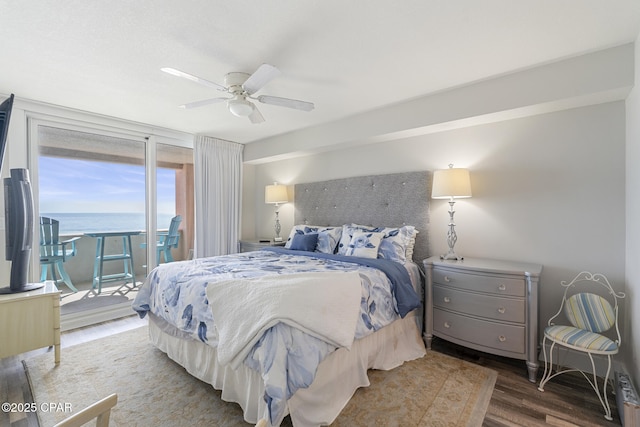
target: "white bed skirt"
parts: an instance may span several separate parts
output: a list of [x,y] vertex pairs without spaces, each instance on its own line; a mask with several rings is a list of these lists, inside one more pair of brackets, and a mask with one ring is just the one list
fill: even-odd
[[[342,348],[332,353],[319,365],[315,380],[308,389],[299,389],[288,401],[288,411],[295,427],[328,425],[332,423],[351,398],[356,389],[370,385],[367,374],[368,369],[390,370],[406,362],[426,355],[425,347],[420,335],[414,312],[402,318],[376,332],[355,342],[349,350]],[[245,421],[255,424],[259,419],[268,420],[267,409],[264,399],[264,384],[259,373],[243,365],[236,370],[218,363],[216,349],[198,341],[185,337],[161,319],[150,314],[149,333],[151,342],[195,377],[222,391],[222,400],[238,403],[242,407]]]

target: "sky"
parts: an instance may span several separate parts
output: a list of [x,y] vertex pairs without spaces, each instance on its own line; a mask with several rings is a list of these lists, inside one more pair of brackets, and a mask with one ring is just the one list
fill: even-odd
[[[39,156],[39,211],[49,213],[97,213],[136,212],[145,213],[145,175],[144,166]],[[175,210],[175,170],[158,168],[157,172],[158,206],[158,213],[174,214]]]

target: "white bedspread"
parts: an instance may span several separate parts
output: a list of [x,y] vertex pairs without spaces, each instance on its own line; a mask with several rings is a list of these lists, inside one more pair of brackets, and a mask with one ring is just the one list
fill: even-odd
[[335,272],[325,272],[267,276],[247,279],[239,278],[212,282],[207,285],[206,292],[219,337],[218,354],[219,361],[223,364],[228,364],[234,369],[241,365],[249,352],[260,339],[266,330],[280,322],[287,324],[338,347],[350,348],[353,341],[359,312],[362,291],[360,275],[356,272]]

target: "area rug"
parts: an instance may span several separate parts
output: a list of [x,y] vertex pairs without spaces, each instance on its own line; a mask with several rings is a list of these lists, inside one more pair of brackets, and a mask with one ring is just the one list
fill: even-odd
[[[51,411],[38,412],[41,427],[48,427],[115,391],[118,395],[118,403],[112,412],[110,427],[141,426],[171,427],[180,425],[199,426],[247,426],[239,405],[222,401],[218,391],[189,375],[186,371],[149,343],[147,328],[142,327],[115,335],[63,349],[60,364],[56,367],[50,354],[41,354],[24,361],[35,403],[59,404],[58,408],[71,408],[71,412]],[[371,386],[359,389],[333,425],[341,426],[481,426],[493,389],[497,375],[495,371],[429,350],[426,356],[390,371],[370,371]],[[291,425],[288,416],[282,425]]]

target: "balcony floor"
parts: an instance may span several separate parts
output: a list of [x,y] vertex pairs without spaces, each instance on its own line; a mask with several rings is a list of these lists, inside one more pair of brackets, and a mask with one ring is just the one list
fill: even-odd
[[112,283],[102,286],[102,290],[100,294],[93,290],[91,281],[85,283],[74,283],[79,292],[75,293],[71,292],[64,283],[60,283],[58,286],[62,293],[61,298],[61,315],[76,313],[83,311],[99,309],[112,305],[122,304],[127,302],[131,303],[137,294],[141,282],[137,282],[134,288],[131,282],[125,283]]

